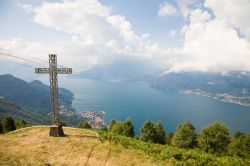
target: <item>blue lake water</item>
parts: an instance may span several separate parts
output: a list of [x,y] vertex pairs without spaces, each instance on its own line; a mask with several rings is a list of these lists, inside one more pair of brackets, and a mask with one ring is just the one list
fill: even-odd
[[174,131],[178,124],[188,121],[191,121],[196,127],[199,132],[201,127],[213,122],[218,121],[228,125],[232,133],[238,130],[246,132],[250,132],[250,107],[246,107],[234,104],[221,102],[210,98],[200,96],[179,94],[166,92],[154,89],[142,84],[132,83],[116,83],[84,79],[66,78],[68,79],[61,78],[60,85],[58,86],[71,90],[75,95],[75,99],[72,106],[78,111],[102,111],[106,112],[105,119],[106,123],[110,121],[111,119],[124,120],[128,117],[131,117],[132,121],[136,128],[136,132],[138,133],[140,127],[146,120],[161,121],[164,125],[167,132],[171,132]]

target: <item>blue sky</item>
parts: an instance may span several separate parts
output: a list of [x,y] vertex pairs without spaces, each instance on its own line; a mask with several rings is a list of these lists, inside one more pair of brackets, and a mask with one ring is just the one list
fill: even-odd
[[[159,17],[157,13],[159,9],[160,4],[167,2],[176,6],[177,6],[175,1],[153,0],[136,0],[138,1],[130,0],[101,0],[100,2],[107,6],[111,7],[114,14],[120,14],[126,17],[132,25],[136,33],[141,34],[146,33],[150,33],[152,40],[157,42],[165,46],[172,46],[179,45],[180,39],[181,38],[177,35],[173,37],[169,35],[170,31],[174,29],[178,30],[184,25],[185,21],[180,13],[170,17]],[[0,27],[1,25],[0,34],[0,39],[9,39],[17,37],[25,39],[29,41],[37,41],[46,43],[61,40],[69,39],[71,37],[50,28],[45,28],[40,25],[33,22],[32,20],[33,14],[25,11],[18,4],[28,4],[33,6],[37,6],[41,5],[45,1],[39,0],[35,1],[29,0],[2,0],[0,3],[1,14]],[[63,1],[58,1],[46,1],[49,2],[61,2]]]
[[[95,65],[109,63],[116,59],[123,58],[134,59],[138,62],[150,61],[167,72],[196,71],[203,72],[218,72],[225,73],[231,71],[250,71],[250,25],[249,21],[250,15],[250,2],[246,0],[134,0],[62,0],[58,1],[40,0],[0,0],[0,51],[22,57],[33,59],[39,58],[45,60],[47,59],[49,53],[55,53],[59,55],[59,62],[68,66],[72,66],[76,72],[88,69]],[[7,58],[0,55],[0,63],[2,67],[2,73],[15,69],[21,71],[17,66],[11,65],[6,65],[9,61],[18,63],[22,62],[12,59]]]

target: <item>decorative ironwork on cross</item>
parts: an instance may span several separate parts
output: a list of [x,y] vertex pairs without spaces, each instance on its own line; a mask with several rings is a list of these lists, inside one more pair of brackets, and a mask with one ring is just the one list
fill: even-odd
[[51,114],[52,124],[58,126],[60,126],[58,119],[58,83],[57,74],[72,74],[72,68],[57,68],[57,55],[55,54],[49,54],[49,68],[35,68],[35,73],[42,74],[49,74],[50,83],[50,87],[51,97],[50,96],[51,102]]

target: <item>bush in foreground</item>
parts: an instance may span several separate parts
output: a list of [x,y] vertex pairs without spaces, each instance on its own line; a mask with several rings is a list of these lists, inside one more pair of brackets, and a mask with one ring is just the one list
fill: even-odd
[[250,136],[248,136],[244,134],[245,135],[242,135],[238,137],[234,137],[228,147],[228,153],[233,156],[238,156],[243,157],[247,156],[249,152],[248,151],[247,143],[250,139],[250,138],[247,137],[250,137]]
[[77,127],[80,128],[86,129],[90,129],[92,127],[86,122],[82,122],[78,123]]
[[124,136],[109,132],[99,132],[99,134],[102,140],[106,140],[116,145],[119,144],[125,148],[136,150],[137,150],[144,153],[154,160],[155,161],[160,161],[161,163],[166,161],[167,163],[170,162],[174,164],[175,165],[240,165],[238,166],[250,165],[250,159],[248,158],[244,158],[225,156],[217,156],[214,154],[209,154],[204,152],[197,149],[182,149],[165,145],[155,144],[148,142],[146,142],[133,138],[126,137]]

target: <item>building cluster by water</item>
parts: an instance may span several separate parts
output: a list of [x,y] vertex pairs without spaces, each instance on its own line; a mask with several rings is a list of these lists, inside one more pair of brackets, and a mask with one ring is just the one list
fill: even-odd
[[87,111],[89,112],[79,112],[79,113],[86,121],[87,122],[92,126],[90,127],[97,129],[104,128],[105,126],[104,122],[104,118],[105,112],[102,111],[98,112],[93,112]]
[[98,112],[90,112],[92,111],[82,112],[68,111],[66,107],[61,105],[60,107],[59,105],[59,115],[66,117],[74,117],[83,118],[87,123],[91,125],[91,127],[96,129],[100,129],[105,127],[104,118],[105,112],[102,111]]
[[185,90],[180,90],[179,93],[187,94],[188,95],[192,94],[201,96],[213,98],[213,99],[218,100],[224,102],[232,103],[244,106],[246,106],[250,107],[250,96],[235,96],[225,93],[213,93],[207,92],[203,90],[199,89],[189,89]]

